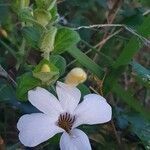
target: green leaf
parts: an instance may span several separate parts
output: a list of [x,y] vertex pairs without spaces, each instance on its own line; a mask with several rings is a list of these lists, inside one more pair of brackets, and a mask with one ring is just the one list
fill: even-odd
[[13,57],[17,60],[18,58],[17,57],[16,50],[11,48],[8,44],[1,40],[0,39],[0,44],[4,46],[2,47],[5,47]]
[[91,71],[91,73],[92,73],[98,77],[100,79],[102,79],[104,75],[104,73],[103,69],[94,62],[80,50],[78,48],[74,47],[71,48],[67,50],[74,58],[76,58],[77,61],[85,67]]
[[84,84],[80,84],[77,86],[80,91],[81,91],[82,95],[83,98],[84,96],[91,93],[88,87]]
[[22,101],[27,101],[27,95],[28,91],[36,87],[41,85],[41,83],[39,79],[34,78],[31,74],[27,73],[19,77],[18,82],[17,81],[18,85],[16,91],[17,98]]
[[149,150],[150,144],[150,140],[149,142],[150,136],[150,122],[146,122],[143,118],[139,117],[138,116],[129,114],[129,116],[126,116],[126,118],[130,123],[131,128],[130,130],[136,134],[140,139],[144,145],[146,150]]
[[57,10],[57,6],[55,5],[50,11],[52,18],[50,22],[54,23],[53,22],[55,23],[59,21],[59,15]]
[[[126,46],[125,47],[122,52],[118,58],[113,64],[111,69],[108,75],[107,77],[106,75],[106,79],[104,83],[104,90],[103,90],[106,95],[109,92],[113,86],[114,83],[118,81],[117,80],[124,70],[125,70],[126,66],[127,65],[129,64],[131,60],[138,51],[138,49],[139,51],[141,46],[139,44],[138,38],[134,36],[133,36]],[[150,17],[146,17],[148,18],[144,18],[144,22],[140,25],[137,31],[139,31],[137,32],[143,36],[148,37],[150,33],[150,27],[149,29],[150,23]]]
[[139,101],[134,98],[130,92],[131,91],[125,91],[119,84],[115,83],[112,90],[116,95],[120,97],[122,101],[126,103],[128,106],[129,107],[140,113],[143,117],[149,120],[150,120],[150,111],[149,111],[142,106]]
[[21,143],[19,142],[11,146],[9,146],[8,145],[7,150],[13,150],[20,149],[21,145]]
[[149,7],[150,5],[150,1],[146,0],[135,0],[141,3],[147,7]]
[[77,32],[72,30],[69,28],[62,28],[58,29],[55,40],[54,48],[54,52],[53,53],[55,54],[59,54],[65,52],[66,50],[70,49],[74,46],[80,41],[80,37],[78,33]]
[[32,14],[32,10],[28,8],[23,8],[25,9],[21,9],[18,13],[19,19],[23,22],[30,23],[28,24],[32,25],[30,24],[35,25],[38,27],[43,30],[45,30],[45,26],[44,28],[37,20],[36,21]]
[[65,73],[66,65],[66,61],[62,56],[58,55],[51,55],[49,59],[50,59],[50,62],[56,66],[59,70],[60,76],[64,74]]
[[150,70],[147,69],[138,63],[134,61],[133,61],[129,64],[131,64],[132,68],[135,73],[137,77],[137,79],[140,78],[141,80],[139,81],[143,82],[143,83],[146,87],[150,88]]
[[[134,38],[133,36],[125,47],[120,55],[116,61],[113,65],[114,68],[118,68],[118,67],[126,65],[130,62],[133,57],[134,57],[135,53],[139,51],[141,46],[139,43],[138,38],[134,36]],[[146,17],[148,18],[144,18],[144,23],[143,21],[142,26],[141,24],[137,30],[139,32],[137,33],[145,37],[146,39],[150,34],[150,27],[149,29],[150,23],[150,17]]]
[[35,48],[38,48],[38,46],[40,39],[41,35],[40,31],[36,28],[31,26],[25,26],[27,27],[23,27],[22,32],[23,36],[26,40],[28,44]]
[[12,89],[12,85],[11,87],[7,82],[6,83],[4,79],[1,79],[0,82],[0,102],[5,102],[10,101],[15,97],[15,93],[13,87]]
[[135,61],[133,61],[129,64],[131,64],[133,71],[139,75],[139,76],[143,78],[147,78],[147,76],[150,76],[150,70],[147,69]]
[[140,116],[136,113],[131,111],[126,113],[125,110],[120,109],[122,108],[116,107],[115,112],[115,117],[117,124],[120,127],[118,128],[124,129],[128,129],[128,131],[130,131],[133,136],[133,133],[137,135],[138,137],[142,142],[146,150],[150,150],[148,148],[150,145],[149,138],[150,140],[150,122],[146,121],[143,117]]

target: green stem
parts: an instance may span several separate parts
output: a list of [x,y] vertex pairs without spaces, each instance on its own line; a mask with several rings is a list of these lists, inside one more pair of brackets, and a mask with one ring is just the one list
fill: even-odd
[[14,50],[5,43],[4,41],[0,40],[0,43],[11,53],[13,57],[17,60],[17,56],[16,55],[15,50]]
[[20,58],[19,59],[16,65],[16,69],[18,70],[20,66],[25,60],[25,52],[26,42],[24,38],[23,39],[21,45],[19,49]]
[[43,58],[49,61],[49,58],[50,52],[43,52],[42,55]]

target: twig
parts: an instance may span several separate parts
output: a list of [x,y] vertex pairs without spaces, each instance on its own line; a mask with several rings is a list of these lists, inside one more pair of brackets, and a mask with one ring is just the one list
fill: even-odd
[[4,68],[0,65],[0,75],[4,77],[9,79],[9,81],[10,79],[16,88],[17,84],[11,76],[6,72]]
[[125,25],[121,24],[93,24],[95,25],[84,26],[80,26],[72,29],[76,30],[85,29],[97,28],[110,27],[122,27]]
[[99,43],[98,43],[96,47],[98,47],[103,44],[105,43],[110,39],[122,31],[122,29],[120,29],[118,30],[112,34],[108,36]]
[[5,150],[5,145],[4,141],[1,136],[0,134],[0,150]]
[[[112,127],[116,138],[116,140],[120,148],[121,148],[121,141],[116,129],[113,119],[112,118],[111,123]],[[89,88],[94,92],[97,94],[99,94],[99,92],[97,92],[94,88],[90,86]],[[103,96],[103,93],[100,94]],[[105,77],[104,76],[104,78],[105,78]]]
[[143,16],[145,16],[149,14],[150,13],[150,9],[149,9],[143,13]]
[[121,148],[121,141],[119,136],[118,135],[115,125],[113,120],[111,120],[111,124],[113,128],[114,132],[117,142],[118,143],[120,148]]
[[66,0],[57,0],[57,4],[59,4],[65,1]]
[[146,38],[142,36],[135,31],[131,28],[126,26],[127,25],[121,24],[94,24],[96,25],[82,26],[76,28],[72,28],[75,30],[86,29],[96,28],[111,27],[123,27],[124,28],[131,33],[136,36],[141,40],[147,45],[150,45],[150,40],[149,40]]
[[99,94],[92,86],[88,87],[95,93],[99,95]]
[[[87,54],[93,50],[96,50],[94,51],[100,55],[102,55],[104,54],[99,52],[94,48],[100,47],[98,46],[104,42],[106,42],[113,37],[122,31],[122,29],[120,29],[118,30],[112,34],[110,35],[105,39],[101,41],[101,42],[94,46],[89,46],[91,45],[82,40],[82,42],[88,46],[89,47],[91,48],[84,53]],[[76,60],[75,58],[74,60],[70,62],[67,66],[68,67],[77,61]],[[92,47],[93,47],[93,48],[92,49]]]

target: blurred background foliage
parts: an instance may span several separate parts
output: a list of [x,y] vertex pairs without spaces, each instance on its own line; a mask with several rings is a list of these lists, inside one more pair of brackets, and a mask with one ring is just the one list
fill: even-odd
[[[80,66],[86,69],[88,75],[88,79],[85,84],[78,85],[80,90],[81,90],[83,95],[90,92],[96,92],[104,95],[113,108],[113,118],[111,122],[103,125],[92,126],[82,126],[81,128],[87,132],[92,144],[94,150],[104,149],[107,150],[115,150],[119,149],[130,150],[150,150],[150,90],[150,43],[134,35],[122,27],[105,27],[101,28],[81,29],[76,31],[80,34],[81,39],[78,43],[78,48],[72,47],[59,56],[55,55],[51,59],[54,64],[62,70],[61,79],[75,66]],[[16,14],[18,10],[15,4],[17,0],[0,0],[0,149],[16,150],[17,149],[32,149],[23,147],[20,143],[17,136],[18,132],[16,128],[17,119],[23,114],[38,111],[27,102],[18,101],[16,97],[15,87],[17,78],[26,72],[31,70],[38,63],[41,58],[41,53],[33,50],[37,49],[38,34],[35,30],[30,28],[31,32],[25,28],[22,29],[21,24]],[[148,39],[150,35],[150,0],[58,0],[57,2],[59,17],[60,15],[59,25],[75,28],[81,26],[86,26],[96,24],[124,24],[140,35]],[[59,135],[33,149],[47,149],[54,150],[59,149],[58,143],[59,139]],[[25,54],[21,52],[22,39],[27,37],[29,41],[26,45],[26,49]],[[27,83],[20,85],[20,89],[24,90],[24,87],[29,85],[33,88],[35,84]],[[31,1],[29,6],[34,7],[34,1],[32,0]],[[28,75],[22,77],[25,81]],[[31,33],[29,37],[28,33]],[[20,64],[18,68],[18,63]]]

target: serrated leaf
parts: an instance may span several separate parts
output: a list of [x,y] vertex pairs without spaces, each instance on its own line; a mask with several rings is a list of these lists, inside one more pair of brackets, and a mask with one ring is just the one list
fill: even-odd
[[52,53],[56,54],[60,54],[66,51],[66,50],[71,49],[71,47],[75,46],[80,40],[80,38],[79,34],[75,31],[74,31],[69,28],[61,28],[59,29],[58,29],[55,40],[54,48],[54,52]]

